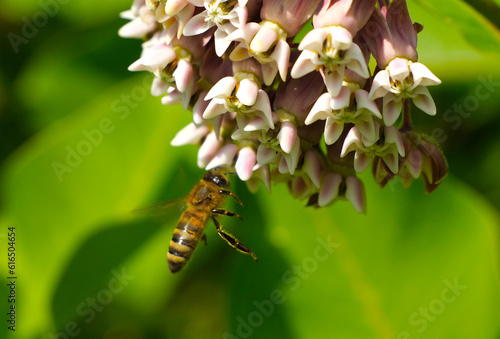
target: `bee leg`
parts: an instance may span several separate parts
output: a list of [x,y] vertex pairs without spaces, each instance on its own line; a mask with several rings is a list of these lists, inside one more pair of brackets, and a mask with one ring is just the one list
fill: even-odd
[[238,251],[242,253],[251,255],[255,261],[259,261],[257,257],[247,246],[242,243],[232,235],[228,233],[222,229],[220,223],[213,217],[212,217],[218,233],[220,237],[224,239],[230,246],[234,248]]
[[201,237],[201,240],[205,243],[205,247],[207,244],[207,237],[205,233],[203,233]]
[[213,209],[210,211],[214,214],[224,215],[231,216],[231,217],[235,216],[241,220],[243,220],[243,218],[241,216],[234,212],[223,209]]
[[219,190],[219,194],[222,194],[230,196],[239,204],[242,206],[243,206],[243,203],[241,201],[234,193],[227,190]]

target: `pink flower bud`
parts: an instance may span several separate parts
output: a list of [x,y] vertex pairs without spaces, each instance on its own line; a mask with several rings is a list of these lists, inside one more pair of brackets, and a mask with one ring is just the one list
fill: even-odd
[[248,73],[254,75],[261,84],[263,83],[262,67],[258,61],[252,58],[248,58],[248,59],[241,61],[237,61],[232,63],[233,74],[244,73]]
[[392,43],[392,39],[387,22],[380,10],[375,9],[368,21],[361,31],[362,39],[368,47],[376,60],[379,68],[383,69],[388,65],[390,61],[397,56]]
[[[215,50],[213,44],[206,52],[203,57],[199,72],[201,77],[209,82],[206,86],[211,86],[218,82],[222,78],[232,75],[232,62],[228,57],[223,60],[216,55]],[[209,88],[205,88],[208,90]]]
[[422,173],[425,185],[425,191],[429,193],[433,192],[440,184],[448,174],[448,166],[445,158],[440,148],[434,141],[429,138],[424,136],[418,146],[418,148],[422,154]]
[[298,125],[303,125],[306,118],[312,106],[321,94],[325,87],[321,76],[318,71],[306,75],[298,79],[289,78],[287,82],[283,82],[279,85],[273,105],[274,111],[282,110],[295,116]]
[[376,0],[325,0],[319,12],[314,15],[313,24],[314,28],[320,28],[330,26],[341,26],[348,30],[353,36],[365,25],[375,7]]
[[299,32],[305,22],[310,18],[320,5],[321,0],[264,0],[261,12],[261,18],[264,20],[272,21],[279,24],[287,33],[288,37],[293,37]]
[[416,31],[410,18],[405,0],[394,0],[389,7],[385,18],[380,10],[375,9],[366,25],[362,28],[362,39],[367,45],[370,50],[377,61],[379,68],[385,69],[389,62],[395,58],[404,58],[413,61],[417,61],[418,57],[416,50],[417,38]]
[[393,46],[398,57],[404,57],[413,61],[417,61],[418,57],[416,49],[417,43],[417,34],[410,17],[406,3],[406,0],[393,0],[388,8],[386,17],[389,29],[391,33]]

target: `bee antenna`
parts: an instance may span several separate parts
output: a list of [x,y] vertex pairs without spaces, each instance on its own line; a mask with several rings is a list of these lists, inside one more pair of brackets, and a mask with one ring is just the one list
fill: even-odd
[[225,172],[224,175],[235,175],[238,173],[234,172]]

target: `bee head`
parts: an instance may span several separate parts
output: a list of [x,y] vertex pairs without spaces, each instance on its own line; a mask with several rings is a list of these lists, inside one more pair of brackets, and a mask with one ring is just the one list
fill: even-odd
[[211,170],[207,172],[206,172],[203,178],[203,180],[211,182],[222,188],[226,188],[230,186],[230,184],[226,176],[223,174],[215,170]]

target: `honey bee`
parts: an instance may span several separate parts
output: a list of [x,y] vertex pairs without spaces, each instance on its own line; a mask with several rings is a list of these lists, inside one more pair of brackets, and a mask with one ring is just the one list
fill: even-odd
[[[222,208],[227,196],[231,196],[236,202],[243,206],[243,204],[237,196],[232,192],[228,190],[230,183],[227,177],[218,169],[207,171],[202,178],[185,198],[185,209],[180,218],[169,245],[167,256],[168,265],[171,272],[175,273],[181,270],[187,263],[194,251],[200,239],[206,241],[206,237],[203,232],[209,220],[212,219],[214,223],[219,236],[227,242],[231,246],[240,252],[251,255],[255,261],[259,260],[251,250],[232,235],[223,230],[217,219],[218,215],[226,215],[232,217],[236,217],[242,220],[243,218],[236,213]],[[152,207],[156,209],[164,210],[175,202],[167,202]]]

